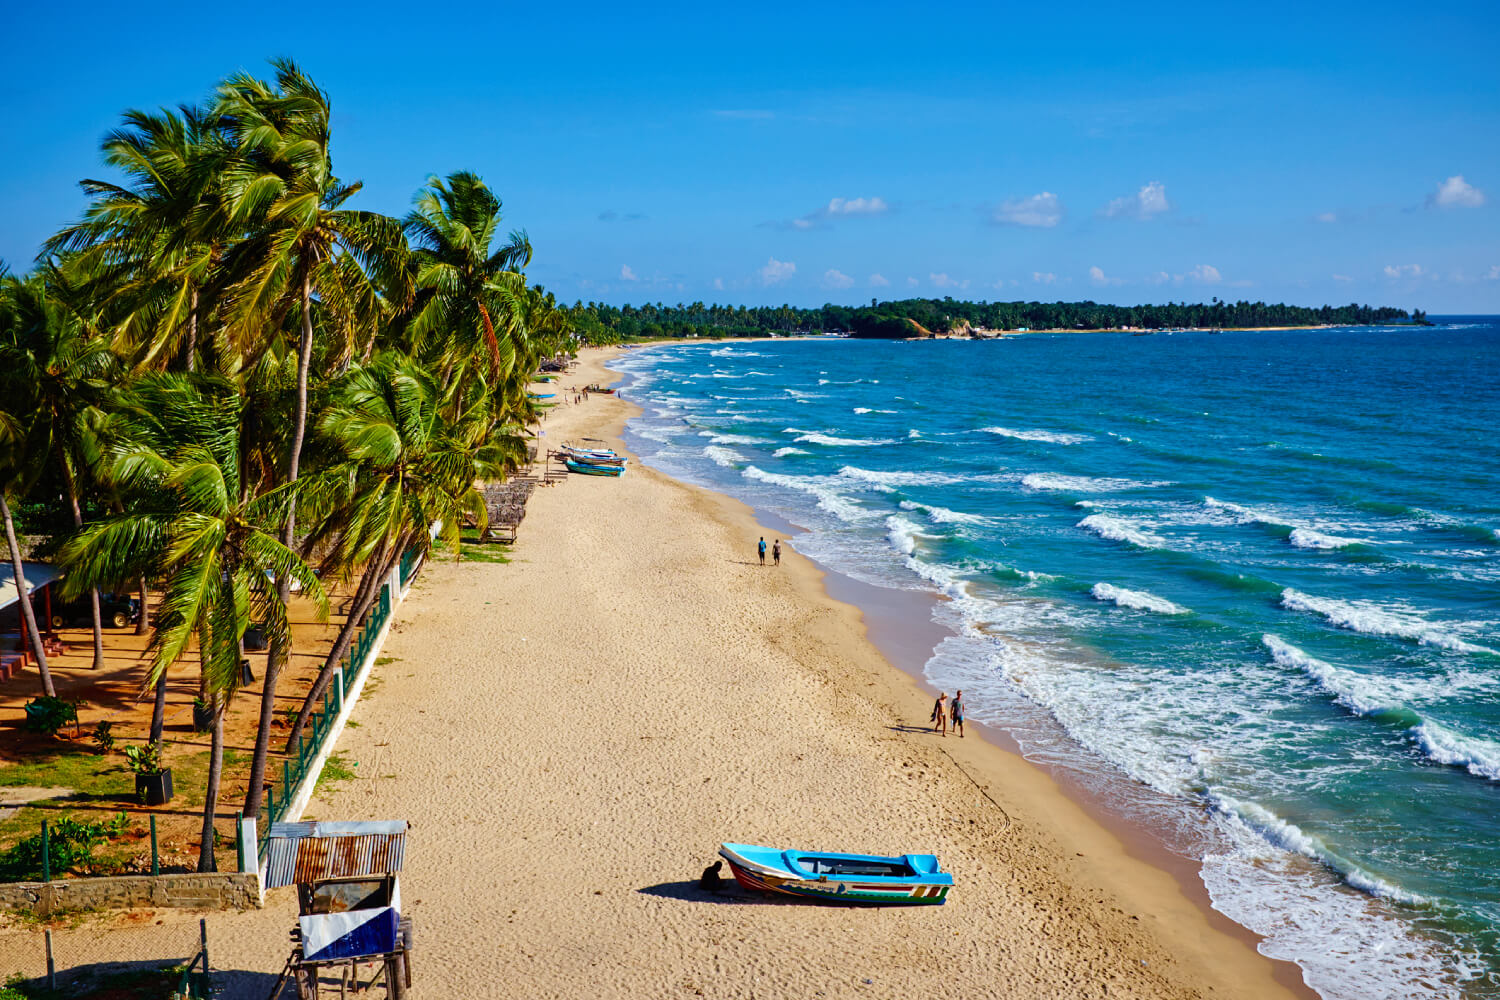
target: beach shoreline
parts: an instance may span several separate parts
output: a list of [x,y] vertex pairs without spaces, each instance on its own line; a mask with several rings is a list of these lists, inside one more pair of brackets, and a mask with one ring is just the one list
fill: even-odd
[[[1211,898],[1200,877],[1198,862],[1169,850],[1160,833],[1142,818],[1124,812],[1067,768],[1027,759],[1014,739],[1003,730],[970,718],[965,725],[978,740],[963,744],[971,753],[953,763],[982,773],[996,781],[1015,780],[1019,772],[1030,772],[1040,779],[1038,786],[1027,790],[1040,799],[1056,794],[1078,808],[1125,856],[1168,876],[1208,926],[1254,951],[1263,937],[1213,908]],[[903,681],[929,700],[938,694],[923,669],[938,640],[957,633],[933,619],[932,609],[948,598],[924,591],[897,591],[865,583],[809,558],[815,571],[814,585],[823,599],[853,608],[863,638],[883,656],[885,672],[898,675],[886,681],[898,689]],[[714,489],[672,478],[683,487],[703,492],[744,510],[737,513],[759,529],[763,525],[803,533],[806,529]],[[1273,979],[1290,995],[1316,1000],[1318,993],[1304,983],[1302,970],[1293,962],[1268,958],[1256,951],[1253,957],[1271,966]],[[611,382],[600,377],[599,384],[629,388],[629,376],[612,369],[607,362],[621,352],[603,348],[604,367],[617,377]],[[631,404],[632,413],[608,430],[617,438],[640,409]],[[1034,332],[1123,332],[1121,331],[1030,331]],[[1038,811],[1051,811],[1049,806],[1038,803]],[[652,345],[678,343],[669,339]],[[784,540],[789,551],[794,538]],[[737,343],[758,338],[736,338]]]
[[[940,739],[927,730],[929,695],[872,643],[864,609],[830,595],[823,569],[789,548],[779,569],[755,565],[756,513],[730,496],[675,480],[634,460],[622,479],[578,476],[535,493],[508,562],[429,560],[405,603],[337,749],[355,777],[323,789],[305,819],[410,819],[401,892],[417,929],[413,996],[488,996],[502,983],[522,983],[532,997],[907,997],[935,987],[958,997],[1306,998],[1291,966],[1262,957],[1245,934],[1212,919],[1170,871],[1144,861],[1042,770],[979,737]],[[714,896],[696,887],[698,874],[723,840],[880,854],[935,852],[957,883],[945,906],[865,909],[766,901],[733,888]],[[288,887],[268,892],[264,910],[206,916],[225,997],[260,996],[285,960],[296,895]],[[84,952],[92,963],[150,955],[165,930],[196,925],[197,915],[163,910],[57,932],[64,969]],[[585,436],[617,441],[636,407],[611,395],[547,410],[542,447]],[[0,928],[0,965],[34,970],[38,929]],[[604,364],[617,350],[588,350],[560,387],[617,381]]]

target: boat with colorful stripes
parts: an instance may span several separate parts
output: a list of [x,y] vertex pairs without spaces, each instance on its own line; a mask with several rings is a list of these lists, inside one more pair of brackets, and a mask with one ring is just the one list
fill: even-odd
[[941,871],[936,856],[928,854],[910,854],[894,857],[841,853],[784,850],[745,844],[722,843],[719,853],[728,862],[737,882],[746,889],[840,902],[891,905],[941,905],[953,883],[951,874]]

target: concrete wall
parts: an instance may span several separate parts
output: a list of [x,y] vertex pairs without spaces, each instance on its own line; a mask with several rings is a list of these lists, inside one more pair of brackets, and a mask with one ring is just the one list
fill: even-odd
[[117,876],[0,884],[0,909],[43,917],[62,911],[78,912],[103,909],[170,908],[213,910],[243,910],[261,907],[258,873],[171,874],[154,876]]

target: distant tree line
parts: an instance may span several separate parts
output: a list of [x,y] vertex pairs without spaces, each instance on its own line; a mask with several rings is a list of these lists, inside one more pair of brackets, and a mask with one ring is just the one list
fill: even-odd
[[786,305],[762,307],[706,305],[701,302],[672,306],[653,304],[616,306],[578,302],[569,311],[573,330],[589,343],[612,343],[629,339],[690,337],[717,338],[810,332],[837,332],[865,338],[892,338],[961,332],[965,329],[1013,330],[1220,327],[1286,327],[1328,325],[1369,325],[1410,322],[1425,323],[1424,312],[1360,305],[1308,307],[1245,301],[1121,306],[1091,302],[977,302],[916,298],[853,307],[827,304],[819,308],[799,309]]

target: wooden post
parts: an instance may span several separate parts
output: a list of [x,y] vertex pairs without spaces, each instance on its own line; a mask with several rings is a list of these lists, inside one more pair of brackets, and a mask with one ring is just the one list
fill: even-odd
[[242,830],[243,811],[237,810],[236,814],[235,831],[236,861],[236,871],[242,873],[245,869],[245,849],[243,841]]
[[156,815],[152,814],[149,819],[151,848],[151,875],[154,877],[160,875],[157,832]]
[[207,985],[206,981],[210,970],[207,946],[206,918],[200,918],[200,937],[201,951],[203,962],[203,972],[205,979],[205,986]]

